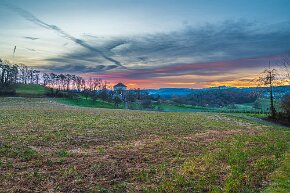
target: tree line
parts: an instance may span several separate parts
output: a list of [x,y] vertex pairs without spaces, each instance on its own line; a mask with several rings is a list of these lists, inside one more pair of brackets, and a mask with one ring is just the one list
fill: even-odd
[[236,104],[251,103],[257,100],[258,95],[256,93],[252,92],[246,92],[235,89],[214,89],[210,90],[202,91],[183,96],[175,97],[173,100],[178,103],[191,105],[194,106],[198,106],[217,107],[224,107],[228,106],[232,104]]
[[17,83],[18,75],[18,65],[12,64],[5,60],[0,59],[0,93],[1,95],[6,94],[13,94],[15,91],[15,84]]
[[148,93],[143,93],[138,89],[131,90],[126,92],[126,97],[124,94],[113,91],[109,83],[99,78],[90,78],[86,79],[80,76],[73,74],[69,74],[57,73],[53,72],[47,73],[42,73],[38,70],[34,69],[23,64],[13,64],[6,60],[0,60],[0,95],[15,95],[16,89],[16,84],[35,84],[42,85],[48,89],[47,96],[54,97],[63,97],[72,98],[76,100],[80,100],[80,94],[85,97],[86,101],[89,97],[92,101],[96,101],[98,99],[109,102],[114,103],[117,107],[121,102],[131,103],[137,100],[144,100],[144,107],[151,107],[150,97],[149,97]]
[[53,72],[49,73],[42,73],[38,70],[34,69],[23,64],[14,64],[8,61],[9,60],[4,60],[0,59],[0,95],[10,95],[15,94],[16,84],[40,84],[50,89],[49,95],[57,96],[62,91],[94,92],[98,90],[107,89],[109,84],[109,83],[98,78],[90,78],[86,80],[83,77],[72,74],[68,74],[56,73]]

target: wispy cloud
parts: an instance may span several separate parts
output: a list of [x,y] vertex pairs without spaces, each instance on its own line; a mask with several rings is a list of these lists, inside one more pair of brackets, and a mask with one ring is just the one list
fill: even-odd
[[120,56],[129,64],[137,66],[143,65],[147,66],[164,65],[175,63],[189,63],[208,62],[230,60],[236,59],[278,54],[289,52],[290,48],[290,22],[281,23],[275,26],[268,25],[260,26],[254,23],[250,23],[243,21],[229,21],[218,25],[208,25],[198,28],[194,28],[190,27],[179,31],[163,34],[147,35],[147,36],[131,38],[126,38],[127,43],[112,50],[116,56]]
[[27,50],[32,51],[37,51],[35,49],[27,48],[26,47]]
[[[182,80],[184,77],[189,76],[198,78],[198,81],[203,82],[208,81],[209,77],[222,77],[223,80],[231,74],[231,80],[235,79],[246,71],[249,72],[255,72],[259,69],[263,68],[267,66],[269,60],[276,61],[280,59],[281,55],[276,55],[274,56],[263,57],[240,59],[214,62],[196,63],[182,63],[171,64],[164,66],[157,66],[142,68],[134,68],[123,70],[118,70],[108,71],[115,68],[114,67],[101,65],[85,65],[80,63],[76,63],[72,65],[64,58],[62,62],[59,58],[59,65],[50,65],[44,66],[44,70],[50,70],[60,72],[88,73],[92,74],[96,74],[110,80],[115,79],[124,80],[147,80],[159,78],[171,79],[171,77],[181,77],[178,79]],[[64,65],[60,65],[62,63],[67,63]]]
[[[166,76],[170,74],[185,75],[187,74],[212,75],[224,73],[223,62],[228,61],[225,69],[235,70],[249,68],[255,68],[261,65],[256,59],[254,63],[246,58],[252,58],[282,54],[290,51],[290,23],[286,22],[273,25],[262,25],[241,20],[239,21],[229,21],[216,25],[212,25],[208,24],[198,28],[188,27],[179,31],[157,34],[126,37],[119,37],[99,39],[91,36],[87,38],[89,42],[100,50],[110,54],[120,61],[129,65],[127,72],[132,72],[130,76],[149,78],[152,76]],[[96,65],[102,65],[107,62],[96,57],[96,53],[90,50],[80,49],[76,49],[58,57],[47,59],[52,64],[51,68],[61,65],[68,68],[69,65],[82,64],[82,68],[78,68],[79,72],[86,72],[92,67]],[[99,68],[100,72],[107,69]]]
[[23,38],[33,40],[38,40],[40,38],[26,36],[26,37]]
[[49,65],[45,65],[41,66],[42,69],[56,72],[60,72],[77,73],[93,73],[104,72],[113,69],[117,68],[119,66],[113,65],[99,65],[89,66],[82,64],[75,64],[73,65],[69,64],[66,64],[62,65],[57,65],[53,66]]
[[[88,69],[85,74],[87,77],[94,76],[108,80],[113,82],[117,82],[121,80],[128,84],[134,84],[134,87],[146,88],[175,87],[192,87],[197,88],[221,85],[238,86],[253,86],[253,77],[257,76],[261,70],[261,68],[267,66],[269,60],[275,62],[282,58],[280,54],[275,56],[263,57],[243,59],[204,63],[182,64],[176,64],[158,67],[153,67],[145,69],[134,69],[123,71],[115,71],[111,72],[101,71],[98,74],[94,73]],[[88,67],[82,66],[84,70]],[[61,70],[65,70],[65,68]]]
[[61,36],[72,41],[77,44],[91,51],[95,52],[95,54],[100,56],[109,61],[113,63],[117,66],[125,68],[120,62],[106,55],[106,54],[92,46],[83,40],[75,37],[67,33],[57,26],[55,25],[51,25],[39,19],[29,12],[21,8],[6,2],[3,5],[16,12],[21,16],[27,20],[33,22],[33,23],[46,29],[52,30],[56,32]]

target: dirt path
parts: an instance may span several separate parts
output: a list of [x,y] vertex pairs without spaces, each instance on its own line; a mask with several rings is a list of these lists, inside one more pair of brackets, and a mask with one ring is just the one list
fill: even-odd
[[264,120],[259,118],[246,115],[242,114],[233,113],[229,114],[227,114],[234,117],[243,118],[248,120],[257,122],[264,125],[277,127],[286,129],[290,129],[290,127],[285,126],[278,123],[276,123]]

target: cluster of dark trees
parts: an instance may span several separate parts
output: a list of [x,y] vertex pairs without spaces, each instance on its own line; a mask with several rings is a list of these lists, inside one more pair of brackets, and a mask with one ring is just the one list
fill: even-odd
[[95,92],[96,90],[100,90],[107,89],[108,83],[103,81],[98,78],[90,78],[87,80],[79,76],[71,74],[59,74],[51,72],[52,73],[42,73],[39,71],[27,66],[23,64],[13,64],[6,60],[0,60],[0,95],[11,95],[15,94],[16,84],[41,84],[46,87],[51,91],[47,94],[51,96],[63,96],[65,92],[66,94],[76,92],[82,92],[87,95],[91,92]]
[[14,64],[10,64],[9,61],[4,61],[0,59],[0,95],[10,94],[14,94],[15,92],[15,86],[17,82],[18,68],[18,66]]
[[285,95],[284,96],[282,99],[281,104],[282,107],[285,111],[289,118],[290,118],[290,93]]
[[220,89],[213,89],[211,90],[207,90],[194,93],[183,96],[174,97],[174,102],[196,106],[218,107],[225,107],[234,104],[250,103],[254,102],[257,98],[259,96],[255,93],[251,92],[246,92],[240,91],[236,89]]
[[282,97],[281,102],[281,107],[283,110],[282,112],[278,112],[276,116],[277,117],[273,117],[276,119],[281,122],[285,124],[290,125],[290,93],[288,94],[286,94]]
[[[108,89],[106,82],[103,84],[101,84],[101,89],[95,90],[93,90],[85,89],[80,92],[84,95],[86,99],[90,98],[91,100],[95,101],[98,99],[112,103],[114,103],[116,108],[117,106],[123,102],[123,103],[128,106],[125,108],[134,109],[149,109],[153,108],[153,103],[156,103],[160,98],[160,96],[149,95],[149,93],[147,92],[143,92],[142,90],[138,89],[133,89],[120,92],[121,91],[114,91],[110,89]],[[138,105],[136,107],[136,104],[140,104]]]
[[20,65],[10,63],[9,61],[0,59],[0,81],[1,79],[0,86],[0,95],[11,95],[15,94],[15,87],[17,83],[22,84],[40,84],[41,78],[40,71],[31,68],[23,64],[18,64]]
[[58,96],[62,96],[65,94],[70,94],[78,92],[79,93],[83,93],[86,97],[87,98],[97,91],[98,90],[107,89],[107,87],[108,83],[101,80],[102,79],[96,78],[90,78],[86,81],[83,77],[72,74],[64,74],[48,73],[44,73],[42,76],[43,85],[48,88],[50,88],[50,93],[49,91],[48,95],[56,97]]
[[[159,94],[155,95],[150,95],[147,91],[143,91],[139,89],[135,89],[133,90],[129,90],[126,95],[126,102],[128,102],[130,110],[131,109],[135,109],[139,108],[144,109],[152,109],[154,108],[153,104],[155,104],[160,103],[161,99],[160,95]],[[130,104],[134,104],[132,103],[136,103],[140,105],[138,107],[130,106]]]
[[46,95],[53,97],[64,97],[71,98],[76,100],[80,100],[80,93],[84,96],[87,101],[89,97],[92,101],[96,101],[98,99],[109,102],[115,103],[116,108],[122,102],[122,95],[116,95],[116,92],[112,91],[109,85],[109,82],[102,80],[98,78],[91,78],[87,79],[87,80],[80,76],[77,76],[72,74],[68,74],[44,73],[42,78],[43,80],[43,85],[47,87],[51,91]]
[[71,74],[62,74],[48,73],[44,73],[42,77],[43,79],[43,85],[47,87],[50,87],[55,89],[64,91],[75,90],[79,91],[79,92],[83,90],[95,91],[100,89],[100,88],[106,86],[103,84],[107,84],[106,82],[104,83],[101,79],[95,78],[90,78],[89,80],[85,80],[85,79],[79,76]]
[[[85,89],[79,92],[82,93],[85,96],[86,100],[89,98],[94,101],[95,101],[98,99],[112,103],[114,103],[116,107],[123,102],[123,96],[113,91],[108,89],[108,87],[106,83],[102,84],[100,84],[100,89],[96,90]],[[80,91],[76,91],[78,92]]]
[[28,84],[40,84],[41,78],[40,71],[34,69],[23,64],[17,65],[13,64],[17,67],[18,70],[17,77],[17,83]]

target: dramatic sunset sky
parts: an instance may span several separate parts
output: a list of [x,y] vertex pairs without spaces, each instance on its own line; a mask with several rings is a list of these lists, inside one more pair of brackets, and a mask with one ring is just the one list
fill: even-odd
[[[281,56],[290,52],[290,0],[284,0],[122,0],[0,0],[0,58],[9,60],[15,63],[22,63],[36,68],[44,72],[55,71],[53,72],[78,74],[87,77],[100,77],[112,83],[123,82],[130,87],[150,88],[171,87],[179,87],[198,88],[221,85],[247,86],[252,78],[268,65],[270,59],[274,64]],[[13,52],[14,46],[17,47],[13,58]]]

